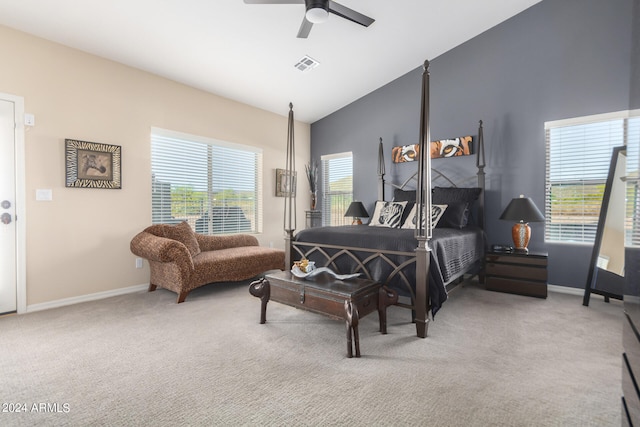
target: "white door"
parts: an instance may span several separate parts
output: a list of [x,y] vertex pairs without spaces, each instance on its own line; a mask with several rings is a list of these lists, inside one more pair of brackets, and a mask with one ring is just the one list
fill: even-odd
[[16,178],[15,168],[16,164],[16,113],[15,102],[3,99],[0,95],[0,313],[12,312],[17,310],[17,261],[16,216]]

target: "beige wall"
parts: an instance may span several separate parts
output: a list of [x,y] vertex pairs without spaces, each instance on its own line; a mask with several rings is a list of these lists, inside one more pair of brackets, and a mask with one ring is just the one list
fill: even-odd
[[[26,260],[27,305],[40,304],[148,283],[149,272],[146,261],[143,269],[135,269],[134,257],[129,250],[130,239],[151,222],[150,127],[156,127],[260,147],[264,150],[264,232],[257,236],[262,244],[283,248],[282,220],[284,199],[274,197],[275,169],[284,167],[288,105],[283,105],[281,116],[182,85],[163,78],[0,26],[0,92],[25,97],[25,112],[35,114],[35,126],[25,132],[26,172]],[[122,146],[122,190],[65,188],[64,139],[69,138]],[[309,160],[309,125],[297,122],[295,128],[297,170],[304,172],[303,164]],[[309,202],[306,192],[298,192],[298,229],[304,225],[304,211]],[[47,202],[34,200],[36,189],[53,189],[53,201]]]

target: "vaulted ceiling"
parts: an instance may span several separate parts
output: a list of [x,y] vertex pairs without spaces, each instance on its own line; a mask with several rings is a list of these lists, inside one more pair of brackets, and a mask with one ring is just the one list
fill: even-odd
[[[332,14],[327,22],[314,25],[307,39],[296,38],[305,10],[304,4],[265,5],[247,4],[240,0],[0,0],[0,24],[171,79],[213,93],[286,116],[289,102],[294,102],[296,119],[310,123],[318,120],[421,65],[425,59],[432,59],[541,1],[535,0],[340,0],[339,3],[376,20],[371,26],[364,27]],[[306,55],[319,62],[319,66],[303,72],[294,66]]]

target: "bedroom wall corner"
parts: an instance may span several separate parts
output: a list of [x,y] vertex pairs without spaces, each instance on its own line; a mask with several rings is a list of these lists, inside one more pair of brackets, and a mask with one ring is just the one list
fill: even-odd
[[[150,131],[155,127],[263,148],[263,185],[264,207],[263,232],[257,236],[262,246],[284,247],[283,219],[284,199],[275,197],[275,168],[284,168],[288,105],[283,105],[281,116],[215,95],[5,27],[0,26],[0,53],[6,60],[0,68],[0,91],[25,97],[25,112],[36,115],[36,125],[25,132],[26,193],[27,305],[34,306],[96,294],[107,294],[112,291],[148,283],[149,273],[147,262],[142,269],[135,268],[135,258],[128,248],[131,238],[151,223]],[[65,187],[64,138],[122,146],[122,190],[109,190]],[[297,164],[301,170],[309,157],[310,127],[298,121],[295,125]],[[35,200],[36,189],[52,189],[53,201],[45,202]],[[304,208],[310,202],[301,196],[297,201],[299,223],[304,223]]]
[[[498,219],[502,211],[513,197],[523,194],[532,197],[537,206],[544,211],[545,201],[545,153],[544,122],[547,121],[628,109],[629,103],[631,32],[631,13],[634,0],[568,0],[562,1],[545,0],[453,49],[431,60],[431,136],[433,140],[477,133],[477,121],[483,119],[487,161],[486,226],[490,244],[511,242],[510,225]],[[384,137],[388,180],[396,181],[413,173],[411,163],[396,165],[390,164],[392,146],[417,143],[419,130],[419,94],[421,66],[325,118],[311,125],[312,157],[350,148],[354,151],[354,195],[370,205],[376,198],[376,176],[375,167],[378,137]],[[584,287],[588,266],[588,256],[576,259],[567,245],[547,245],[544,240],[544,224],[533,224],[531,250],[549,251],[549,282],[557,285]],[[440,159],[433,162],[434,167],[460,171],[461,176],[474,168],[474,158]]]

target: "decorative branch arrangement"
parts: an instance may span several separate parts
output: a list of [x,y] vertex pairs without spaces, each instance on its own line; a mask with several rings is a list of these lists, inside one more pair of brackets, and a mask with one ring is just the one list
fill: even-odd
[[309,163],[305,165],[305,169],[307,178],[310,186],[310,191],[313,193],[317,192],[317,183],[318,167],[317,162],[312,162],[314,163]]
[[307,178],[309,183],[311,195],[311,210],[316,210],[317,194],[317,187],[318,171],[318,167],[317,162],[313,161],[305,165],[305,170]]

